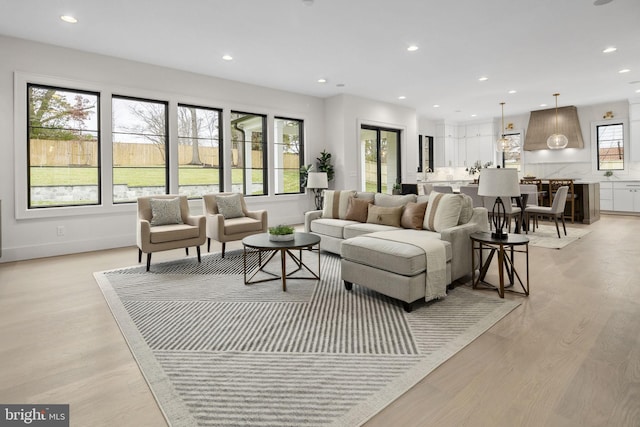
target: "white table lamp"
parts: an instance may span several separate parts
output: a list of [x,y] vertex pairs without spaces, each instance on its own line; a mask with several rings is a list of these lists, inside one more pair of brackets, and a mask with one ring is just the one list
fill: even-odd
[[492,233],[492,237],[499,239],[506,239],[508,234],[502,230],[507,223],[507,218],[504,204],[502,200],[503,197],[507,199],[509,204],[511,197],[520,196],[518,173],[516,169],[492,168],[486,168],[481,171],[479,180],[478,195],[483,196],[496,197],[492,212],[492,219],[494,231]]
[[323,189],[328,189],[328,178],[326,172],[309,172],[307,178],[307,183],[306,187],[314,192],[315,198],[316,209],[322,209],[323,205]]

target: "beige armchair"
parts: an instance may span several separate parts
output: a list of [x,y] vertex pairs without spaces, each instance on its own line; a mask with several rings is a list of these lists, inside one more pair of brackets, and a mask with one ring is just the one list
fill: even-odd
[[[216,194],[208,194],[203,196],[203,206],[206,222],[207,251],[210,251],[211,239],[222,243],[222,256],[224,259],[226,242],[240,240],[250,235],[268,232],[268,218],[266,210],[249,211],[246,206],[245,201],[242,195],[238,193],[218,193]],[[235,194],[240,198],[242,216],[238,216],[233,218],[226,218],[219,212],[217,197],[227,197]]]
[[[206,241],[206,221],[204,216],[200,215],[196,216],[190,215],[187,196],[169,195],[158,195],[138,198],[137,203],[138,210],[137,229],[138,263],[142,262],[142,252],[147,254],[146,271],[150,270],[151,253],[173,249],[185,248],[187,255],[189,246],[196,246],[198,262],[202,261],[200,247]],[[163,209],[156,200],[165,201],[164,205],[169,207]],[[169,206],[170,202],[176,198],[180,200]],[[153,209],[154,205],[156,212],[155,219]]]

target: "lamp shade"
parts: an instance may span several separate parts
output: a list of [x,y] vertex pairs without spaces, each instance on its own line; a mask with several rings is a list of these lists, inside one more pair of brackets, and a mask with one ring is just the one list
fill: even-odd
[[518,173],[516,169],[494,168],[486,168],[481,171],[479,180],[478,195],[480,196],[509,197],[520,196]]
[[324,189],[328,188],[328,178],[326,172],[309,172],[308,174],[306,187],[310,189]]

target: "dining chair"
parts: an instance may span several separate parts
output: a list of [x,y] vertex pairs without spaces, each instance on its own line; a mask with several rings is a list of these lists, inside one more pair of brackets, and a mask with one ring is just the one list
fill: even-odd
[[484,202],[482,196],[478,196],[478,185],[467,185],[465,186],[460,186],[459,189],[461,194],[466,194],[470,196],[472,200],[473,207],[484,207]]
[[574,190],[574,179],[549,179],[549,197],[553,198],[558,189],[562,186],[568,186],[567,202],[570,206],[570,215],[567,213],[566,217],[571,219],[571,222],[574,223],[575,217],[575,207],[577,196]]
[[567,186],[561,186],[556,191],[551,207],[541,206],[528,206],[525,210],[527,217],[527,223],[531,225],[531,219],[533,218],[535,222],[533,229],[534,233],[537,225],[537,217],[546,217],[554,219],[558,237],[561,238],[558,222],[558,218],[561,219],[565,236],[567,235],[565,222],[564,213],[569,187]]
[[453,189],[452,186],[444,185],[433,185],[433,191],[440,193],[453,193]]
[[540,179],[536,179],[532,178],[528,179],[524,178],[520,180],[520,184],[531,185],[535,185],[537,189],[538,193],[537,196],[538,202],[537,204],[541,206],[544,205],[544,194],[542,186],[542,180]]

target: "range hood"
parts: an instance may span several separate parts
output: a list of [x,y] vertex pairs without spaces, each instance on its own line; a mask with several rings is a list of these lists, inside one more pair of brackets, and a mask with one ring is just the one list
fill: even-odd
[[[546,141],[549,136],[556,133],[556,108],[542,110],[532,111],[531,112],[523,149],[527,151],[541,150],[545,150],[549,149]],[[568,146],[565,148],[584,148],[584,144],[583,140],[576,107],[574,106],[567,106],[557,108],[557,113],[558,133],[564,134],[568,139]]]

